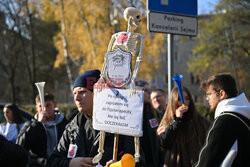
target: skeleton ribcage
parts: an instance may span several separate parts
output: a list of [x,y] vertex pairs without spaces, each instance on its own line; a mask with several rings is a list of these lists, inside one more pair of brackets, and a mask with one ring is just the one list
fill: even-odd
[[[140,48],[139,42],[140,38],[139,34],[135,33],[131,33],[128,39],[127,45],[116,45],[112,47],[112,51],[113,51],[118,48],[119,48],[125,51],[129,52],[134,56],[132,57],[137,56],[138,56],[140,50],[139,46]],[[117,36],[116,37],[117,39]]]

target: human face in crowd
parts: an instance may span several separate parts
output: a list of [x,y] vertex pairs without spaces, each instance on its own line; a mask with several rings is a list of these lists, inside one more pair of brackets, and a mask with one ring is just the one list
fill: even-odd
[[78,87],[74,88],[73,92],[74,96],[74,100],[77,107],[80,113],[81,112],[88,114],[90,116],[92,116],[93,110],[93,93],[89,90],[83,87]]
[[206,99],[208,102],[210,106],[211,111],[212,110],[215,110],[218,104],[221,100],[220,93],[215,91],[211,85],[210,85],[206,91]]
[[145,89],[144,92],[144,102],[147,103],[151,103],[150,94],[151,93],[149,89]]
[[162,94],[162,92],[157,91],[153,91],[150,96],[151,97],[151,101],[153,106],[153,108],[162,110],[166,108],[166,95]]
[[56,106],[56,102],[55,104],[54,102],[50,100],[47,100],[43,103],[45,103],[44,106],[45,104],[45,109],[43,112],[41,102],[37,102],[36,105],[36,110],[37,110],[39,115],[38,116],[38,117],[42,117],[42,116],[44,117],[42,121],[40,122],[46,122],[53,121],[54,119],[54,110]]
[[[190,98],[192,97],[189,97],[187,92],[185,91],[183,91],[183,95],[185,106],[189,106],[190,102]],[[183,105],[182,104],[180,97],[178,99],[178,107]]]
[[14,118],[12,110],[8,109],[9,108],[4,107],[3,112],[4,112],[4,116],[7,122],[9,122],[13,121]]

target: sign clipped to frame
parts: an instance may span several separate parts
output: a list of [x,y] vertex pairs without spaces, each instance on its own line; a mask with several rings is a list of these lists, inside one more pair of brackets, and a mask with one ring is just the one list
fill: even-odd
[[143,106],[144,92],[141,90],[136,90],[136,95],[129,96],[129,90],[123,89],[114,89],[116,88],[108,89],[103,88],[100,92],[98,89],[94,89],[94,96],[93,119],[93,125],[94,129],[112,133],[121,134],[131,136],[142,136],[143,133],[142,128],[143,110]]

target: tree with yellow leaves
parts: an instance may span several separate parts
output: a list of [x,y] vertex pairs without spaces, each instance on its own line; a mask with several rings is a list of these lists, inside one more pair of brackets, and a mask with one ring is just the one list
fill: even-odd
[[[145,35],[145,40],[143,54],[143,61],[141,65],[141,69],[139,71],[139,77],[147,79],[151,79],[159,67],[159,54],[163,52],[163,34],[155,34],[153,35],[147,31],[146,24],[146,7],[144,1],[130,1],[132,2],[105,0],[101,1],[95,0],[76,0],[72,1],[64,0],[64,9],[68,9],[64,11],[65,27],[65,34],[67,38],[69,56],[72,61],[79,66],[79,73],[83,72],[83,71],[96,68],[101,69],[103,64],[105,54],[107,50],[108,44],[112,35],[113,34],[120,31],[126,31],[127,23],[123,18],[123,12],[126,7],[134,5],[142,11],[144,17],[140,26],[137,32]],[[54,39],[55,44],[59,52],[55,65],[56,68],[66,63],[64,55],[63,35],[61,30]],[[59,6],[60,2],[52,3],[51,1],[45,0],[43,2],[48,16],[53,16],[55,20],[62,21],[59,14]]]

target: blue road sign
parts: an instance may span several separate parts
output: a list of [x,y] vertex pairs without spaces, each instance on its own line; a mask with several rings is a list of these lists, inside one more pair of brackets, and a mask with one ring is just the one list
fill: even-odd
[[197,16],[197,0],[148,0],[148,10],[151,11],[167,13],[175,14],[180,15]]

